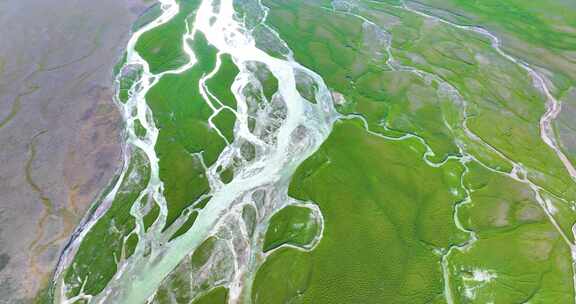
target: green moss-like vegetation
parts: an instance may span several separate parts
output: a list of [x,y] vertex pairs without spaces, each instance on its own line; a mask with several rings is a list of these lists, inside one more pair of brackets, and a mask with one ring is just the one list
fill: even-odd
[[142,75],[142,68],[134,68],[134,69],[123,71],[119,73],[122,73],[119,79],[118,96],[119,102],[126,103],[130,97],[130,90],[135,86],[137,81],[139,80]]
[[282,248],[273,254],[260,269],[255,279],[254,286],[252,293],[252,301],[256,304],[271,304],[300,303],[302,295],[306,290],[310,282],[311,259],[309,255],[294,249]]
[[[371,131],[392,137],[408,133],[420,136],[435,154],[428,159],[437,162],[449,155],[459,155],[461,151],[456,144],[492,169],[510,173],[512,166],[508,159],[523,164],[528,170],[528,178],[558,197],[573,201],[576,188],[556,155],[540,138],[539,121],[544,112],[545,99],[537,90],[525,70],[497,53],[486,37],[426,19],[385,3],[360,3],[353,11],[373,21],[377,25],[368,25],[358,18],[325,10],[312,3],[289,4],[281,1],[264,1],[271,9],[268,21],[290,45],[297,61],[321,74],[331,89],[343,96],[347,103],[337,106],[340,112],[364,116]],[[463,168],[459,162],[448,162],[441,167],[443,178],[429,176],[421,158],[408,159],[412,153],[422,156],[423,146],[416,140],[391,141],[364,134],[354,122],[338,125],[322,148],[300,167],[291,186],[291,195],[319,203],[326,221],[324,238],[312,253],[312,278],[301,299],[305,303],[362,302],[423,303],[441,301],[442,282],[439,278],[438,259],[429,250],[434,248],[441,252],[467,238],[454,228],[452,204],[464,197],[460,184]],[[458,303],[470,301],[511,303],[531,300],[561,302],[572,298],[568,248],[536,202],[530,188],[498,173],[494,173],[471,162],[465,185],[473,190],[470,204],[460,207],[460,220],[480,238],[468,253],[454,250],[449,259],[453,292]],[[572,239],[570,228],[575,220],[565,203],[556,202],[557,218],[563,231]],[[391,35],[391,53],[397,62],[395,70],[386,65],[387,54],[369,51],[375,48],[381,51],[388,45],[379,36]],[[474,267],[495,272],[499,277],[488,283],[474,282]],[[412,72],[399,70],[398,63],[436,76],[440,81],[419,77]],[[452,199],[426,193],[431,189],[450,192]],[[285,287],[261,280],[256,282],[272,289]],[[403,194],[403,189],[411,189],[420,199]],[[266,263],[260,270],[266,274],[275,271]],[[386,274],[385,279],[370,281],[371,275]],[[541,31],[532,38],[549,31],[530,18]],[[539,248],[539,258],[527,248],[531,245]],[[275,267],[278,272],[291,271],[288,265]],[[451,94],[442,83],[450,84],[458,95]],[[565,35],[554,49],[570,41]],[[468,2],[470,7],[491,5]],[[491,176],[488,180],[477,179],[472,176]],[[510,27],[523,19],[516,16]],[[502,17],[513,11],[498,11]],[[423,249],[411,242],[414,237]],[[514,285],[514,292],[504,290]],[[505,257],[517,257],[513,262]]]
[[206,240],[195,250],[190,259],[191,265],[194,267],[199,267],[205,264],[208,260],[214,249],[216,245],[217,239],[214,237],[210,237]]
[[[290,186],[290,195],[299,199],[315,201],[319,206],[325,219],[323,237],[315,249],[309,253],[311,272],[309,283],[302,295],[302,303],[425,303],[434,299],[442,293],[443,285],[438,256],[433,251],[445,249],[452,244],[461,242],[466,237],[457,230],[452,221],[454,203],[462,199],[457,176],[462,173],[462,167],[457,162],[443,168],[433,168],[422,162],[422,151],[412,147],[419,143],[405,142],[388,142],[379,137],[367,134],[358,120],[337,123],[331,135],[317,153],[305,162],[297,171]],[[265,266],[258,272],[289,274],[290,270],[282,267]],[[266,284],[267,288],[274,290],[287,287]],[[257,279],[253,290],[264,289]],[[355,145],[347,144],[352,139]],[[274,259],[275,253],[269,259]]]
[[226,288],[222,287],[217,287],[193,302],[193,304],[224,304],[228,303],[228,291]]
[[[493,147],[507,157],[526,166],[529,170],[529,178],[555,194],[571,199],[576,196],[576,190],[564,167],[554,153],[540,138],[538,123],[544,112],[545,99],[539,94],[526,71],[497,53],[485,37],[440,23],[432,23],[421,17],[384,3],[360,5],[357,12],[377,23],[367,30],[361,19],[328,11],[308,3],[289,4],[279,1],[265,1],[271,9],[269,21],[292,48],[297,60],[321,74],[329,86],[343,95],[349,104],[343,110],[347,113],[357,113],[365,116],[372,131],[390,135],[390,131],[416,134],[426,141],[436,155],[430,159],[436,161],[459,153],[456,141],[466,144],[470,149],[469,153],[486,161],[491,167],[508,172],[512,167],[488,147]],[[458,91],[463,100],[448,100],[435,82],[428,83],[410,72],[391,71],[385,64],[385,58],[376,53],[366,53],[372,48],[384,48],[387,42],[378,36],[392,34],[391,51],[395,59],[402,64],[432,74],[449,83]],[[462,130],[464,115],[469,116],[466,126],[488,145],[473,141]],[[299,29],[295,30],[289,20],[294,20]]]
[[[165,186],[165,195],[168,205],[167,227],[173,223],[185,208],[209,190],[202,162],[207,166],[213,165],[226,143],[215,130],[210,128],[208,120],[212,114],[212,110],[203,99],[198,90],[198,81],[205,74],[210,72],[215,67],[216,53],[214,48],[208,45],[203,35],[199,33],[195,38],[192,47],[198,59],[198,63],[189,70],[181,74],[164,76],[147,94],[146,99],[153,112],[156,125],[160,131],[156,147],[156,151],[160,161],[160,176]],[[235,116],[227,110],[223,110],[214,120],[221,132],[231,137]]]
[[201,1],[193,0],[181,0],[177,1],[180,6],[178,14],[167,22],[143,34],[138,41],[135,48],[138,53],[148,62],[152,73],[158,73],[180,67],[189,60],[188,56],[183,50],[183,36],[186,32],[186,24],[188,19],[193,20],[195,11]]
[[143,138],[145,137],[147,132],[146,130],[142,125],[139,119],[136,119],[134,122],[134,129],[135,135],[139,137],[139,138]]
[[[574,297],[571,262],[569,249],[559,233],[549,221],[546,215],[535,199],[535,193],[526,186],[499,174],[491,172],[475,164],[471,164],[471,171],[464,177],[468,187],[472,190],[471,203],[463,206],[460,213],[460,220],[471,230],[477,233],[478,239],[470,249],[465,251],[455,251],[450,258],[450,268],[453,291],[457,291],[457,299],[459,303],[475,302],[514,303],[519,302],[566,303],[571,302]],[[480,279],[476,272],[487,274],[488,279]]]
[[[362,20],[345,15],[331,14],[320,8],[306,4],[290,5],[277,1],[270,1],[271,11],[270,23],[280,30],[281,37],[286,40],[293,49],[296,57],[299,62],[322,75],[328,86],[344,96],[347,103],[339,107],[342,113],[359,113],[367,119],[371,130],[393,136],[395,131],[415,134],[424,137],[435,153],[433,160],[440,161],[448,155],[457,154],[458,150],[454,143],[453,136],[444,123],[444,117],[450,114],[442,109],[443,100],[437,95],[435,87],[427,84],[411,72],[393,72],[384,64],[387,58],[383,55],[385,46],[376,41],[374,46],[367,46],[364,39],[377,39],[374,37],[364,38]],[[293,26],[287,21],[293,18],[298,20],[299,30],[288,30]],[[366,48],[377,48],[377,52],[368,52]],[[324,22],[318,22],[320,16]]]
[[108,210],[84,238],[74,259],[72,266],[66,271],[65,280],[68,286],[72,287],[69,291],[70,296],[76,295],[86,279],[85,293],[95,294],[101,291],[116,272],[116,261],[127,254],[131,254],[136,244],[133,239],[129,238],[126,244],[123,239],[130,234],[135,227],[135,221],[129,211],[140,193],[148,183],[150,171],[145,153],[135,150],[132,154],[129,167],[115,198]]
[[213,122],[216,126],[224,134],[222,134],[226,139],[230,143],[234,141],[234,126],[236,118],[234,113],[228,109],[223,109],[214,117]]
[[187,264],[182,264],[169,275],[157,291],[154,297],[154,303],[164,304],[175,303],[189,303],[193,297],[193,293],[190,287],[190,270]]
[[185,233],[191,228],[195,221],[198,215],[198,212],[192,212],[188,217],[188,218],[182,225],[170,238],[170,240],[172,240]]
[[269,102],[273,96],[278,90],[278,80],[274,76],[270,70],[264,65],[259,63],[255,63],[251,66],[251,70],[255,74],[262,87],[262,91],[265,97]]
[[123,253],[125,257],[130,257],[134,252],[138,243],[139,239],[137,235],[138,234],[132,233],[126,240],[124,246],[124,251]]
[[306,246],[310,244],[314,238],[319,232],[319,224],[312,211],[310,208],[295,206],[287,206],[282,209],[272,216],[270,220],[268,229],[266,233],[263,249],[265,252],[273,249],[283,244],[289,244],[297,246]]
[[566,52],[576,49],[576,34],[573,29],[576,28],[576,5],[570,1],[532,1],[510,0],[505,1],[491,0],[476,1],[454,0],[426,0],[422,3],[454,13],[450,16],[462,24],[480,24],[504,36],[507,42],[504,47],[524,57],[535,64],[544,64],[550,69],[560,74],[559,77],[570,76],[572,84],[576,79],[576,69],[570,65],[562,64],[562,58]]
[[[264,3],[271,8],[268,21],[291,47],[297,61],[319,73],[333,91],[343,95],[346,103],[337,107],[341,113],[359,114],[365,118],[370,130],[391,137],[398,137],[408,133],[421,137],[435,154],[427,159],[438,162],[449,155],[460,155],[462,149],[494,170],[507,173],[513,169],[509,160],[523,164],[528,170],[528,178],[555,195],[572,201],[576,194],[574,184],[556,155],[540,138],[539,121],[544,112],[545,100],[537,90],[525,70],[498,54],[486,37],[429,20],[387,3],[360,3],[352,10],[377,24],[368,26],[359,18],[326,10],[312,2],[289,3],[271,0]],[[468,237],[454,227],[453,204],[463,199],[464,192],[460,185],[463,168],[459,162],[448,162],[438,169],[427,167],[419,156],[425,151],[418,140],[392,141],[365,134],[357,123],[347,122],[337,126],[323,147],[299,168],[291,185],[290,194],[298,198],[318,202],[325,219],[325,235],[317,248],[310,253],[312,277],[300,300],[305,303],[362,302],[423,303],[441,301],[443,284],[439,272],[439,258],[430,251],[442,252]],[[471,204],[461,205],[460,219],[471,230],[477,232],[480,239],[469,253],[454,250],[449,259],[452,287],[457,302],[470,302],[466,289],[474,277],[472,264],[500,273],[502,277],[478,293],[479,302],[490,302],[488,295],[494,295],[497,302],[520,302],[534,299],[561,302],[574,296],[569,284],[568,249],[537,205],[529,187],[471,162],[465,185],[474,190]],[[561,228],[569,235],[574,219],[561,202],[556,203]],[[528,243],[542,248],[542,253],[555,261],[534,261]],[[433,75],[441,81],[424,78],[398,68],[399,64]],[[395,70],[386,65],[387,35],[391,35],[390,51],[396,62]],[[291,271],[289,265],[275,267],[265,264],[260,271],[266,273]],[[470,176],[490,175],[490,183],[477,188]],[[257,280],[255,288],[291,288]],[[522,257],[506,266],[499,261],[517,255]],[[531,215],[536,218],[520,220],[509,214]],[[524,281],[511,293],[504,290],[518,281]],[[555,288],[543,280],[554,275]],[[441,178],[429,175],[436,170],[444,171]],[[442,83],[450,84],[459,95],[454,95]],[[433,188],[442,194],[426,194]],[[569,41],[564,36],[556,47]],[[469,2],[470,7],[488,5]],[[523,19],[516,16],[511,26]],[[566,298],[552,296],[565,292]],[[499,11],[500,17],[512,11]],[[372,279],[384,273],[386,278]],[[405,193],[408,188],[416,197]]]
[[238,69],[234,63],[229,55],[223,54],[221,57],[221,65],[217,73],[211,78],[206,81],[206,84],[211,93],[215,95],[222,104],[236,110],[236,103],[235,98],[231,90],[231,86],[235,78],[238,73]]
[[222,182],[226,184],[230,183],[233,179],[234,175],[234,172],[233,167],[228,167],[220,172],[220,178]]
[[155,202],[149,212],[144,215],[143,220],[145,230],[148,230],[156,220],[158,217],[160,213],[160,208]]

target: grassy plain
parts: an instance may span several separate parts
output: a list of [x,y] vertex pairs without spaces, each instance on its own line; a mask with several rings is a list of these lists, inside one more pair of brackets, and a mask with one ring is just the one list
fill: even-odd
[[176,2],[181,6],[176,16],[160,26],[143,34],[137,43],[135,49],[149,64],[151,73],[158,73],[180,67],[188,61],[188,57],[182,48],[183,39],[182,38],[187,31],[187,21],[193,21],[194,13],[201,1],[193,0],[181,0]]
[[[572,278],[573,273],[570,250],[535,199],[533,191],[526,186],[507,177],[490,171],[476,164],[471,164],[469,172],[465,175],[464,182],[471,191],[471,203],[463,206],[459,212],[461,220],[468,229],[475,232],[478,239],[470,249],[465,251],[455,251],[450,260],[450,270],[453,280],[452,288],[460,303],[474,302],[479,303],[516,303],[523,302],[546,303],[568,303],[575,299]],[[479,271],[488,274],[489,279],[482,280]],[[565,232],[569,232],[571,227],[566,227]]]
[[[457,303],[471,302],[566,301],[573,298],[572,272],[568,247],[536,201],[534,192],[526,185],[515,181],[503,174],[512,171],[512,162],[521,163],[528,171],[528,179],[545,189],[540,194],[565,200],[555,203],[559,212],[553,216],[571,241],[571,226],[575,220],[570,202],[576,198],[576,187],[556,155],[540,138],[538,123],[545,110],[545,99],[535,88],[526,71],[497,53],[486,37],[421,17],[395,6],[397,2],[359,2],[350,11],[373,21],[369,25],[349,13],[335,12],[330,5],[322,2],[263,1],[271,9],[268,22],[292,48],[296,60],[320,74],[332,90],[343,96],[345,103],[337,107],[342,114],[356,114],[365,118],[370,131],[385,135],[388,139],[368,134],[357,120],[339,123],[322,148],[299,168],[290,186],[290,194],[297,198],[317,202],[325,218],[324,236],[317,248],[308,254],[285,248],[274,253],[258,272],[252,295],[257,303],[278,303],[264,291],[270,289],[301,303],[369,303],[376,302],[410,303],[443,302],[444,281],[441,276],[440,257],[451,246],[464,243],[470,236],[455,227],[457,220],[479,237],[469,251],[452,250],[447,259],[452,292]],[[411,133],[421,138],[434,153],[428,160],[438,163],[450,156],[462,156],[463,151],[484,163],[467,162],[467,172],[459,162],[449,161],[435,169],[423,161],[425,146],[417,139],[391,140]],[[294,271],[300,277],[308,273],[307,284],[281,284],[274,275]],[[557,34],[554,47],[570,48],[568,36]],[[518,35],[521,39],[538,38],[540,34],[528,28]],[[471,191],[470,203],[461,204],[456,214],[455,205],[464,200],[463,186]],[[310,261],[292,265],[288,262],[291,256]],[[417,69],[422,77],[409,70]],[[443,172],[444,179],[434,175]]]
[[[506,1],[488,0],[472,2],[461,0],[425,0],[418,3],[427,5],[433,14],[437,8],[444,10],[444,16],[463,24],[472,24],[481,25],[498,33],[503,39],[505,48],[535,65],[540,66],[552,72],[551,77],[558,89],[558,94],[576,83],[576,69],[573,64],[566,64],[575,60],[571,54],[576,48],[576,4],[571,1],[562,0],[548,1],[532,1],[510,0]],[[407,1],[408,4],[417,2]]]
[[195,40],[193,48],[198,58],[198,64],[182,74],[164,76],[146,95],[146,100],[154,115],[156,126],[160,130],[156,147],[156,151],[159,158],[160,176],[165,185],[165,195],[168,205],[168,212],[167,225],[171,224],[188,205],[210,190],[206,178],[203,164],[210,165],[215,161],[219,153],[224,148],[225,143],[214,130],[209,127],[208,119],[212,113],[211,109],[204,101],[198,90],[198,82],[204,73],[208,73],[213,69],[216,58],[216,51],[207,44],[202,34],[198,34]]
[[[337,123],[332,134],[316,154],[305,162],[296,172],[290,190],[290,195],[303,200],[311,200],[318,204],[325,218],[325,231],[321,241],[311,253],[302,253],[293,249],[286,249],[274,253],[259,271],[255,284],[253,298],[265,297],[257,303],[284,303],[282,298],[266,297],[259,294],[268,290],[300,297],[303,303],[425,303],[442,296],[443,284],[438,254],[453,244],[462,242],[466,235],[458,231],[452,221],[454,204],[463,198],[458,178],[462,173],[463,167],[455,162],[440,168],[431,167],[422,162],[423,150],[418,148],[419,142],[391,142],[365,132],[363,125],[357,120]],[[299,278],[308,272],[310,277],[306,285],[293,290],[294,286],[273,278],[297,272]],[[289,264],[291,259],[302,259],[303,263]],[[348,144],[353,137],[354,145]]]
[[296,246],[305,246],[309,245],[320,231],[319,223],[310,208],[295,206],[287,206],[279,211],[271,217],[265,237],[263,249],[266,252],[284,244],[288,244]]

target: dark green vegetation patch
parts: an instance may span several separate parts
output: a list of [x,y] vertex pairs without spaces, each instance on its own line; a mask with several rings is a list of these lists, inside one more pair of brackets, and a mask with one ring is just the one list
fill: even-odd
[[267,232],[265,238],[263,250],[266,252],[284,244],[288,244],[303,247],[305,247],[310,244],[319,232],[320,225],[311,208],[296,206],[286,206],[271,217]]

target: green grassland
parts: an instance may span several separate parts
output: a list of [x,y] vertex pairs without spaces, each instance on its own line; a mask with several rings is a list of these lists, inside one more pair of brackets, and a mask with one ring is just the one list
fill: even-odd
[[[337,123],[332,134],[318,152],[301,166],[295,175],[289,194],[301,200],[311,200],[318,204],[325,219],[325,230],[321,241],[311,253],[300,253],[294,249],[275,252],[259,272],[255,284],[253,298],[265,297],[259,291],[274,290],[282,293],[298,295],[306,303],[425,303],[442,296],[443,284],[438,255],[452,244],[463,242],[466,237],[452,222],[454,204],[463,199],[461,190],[450,191],[460,187],[459,178],[463,169],[459,162],[451,163],[441,168],[433,168],[422,161],[423,150],[414,147],[418,142],[391,142],[367,133],[358,120]],[[276,260],[287,259],[275,255],[291,255],[294,259],[303,254],[308,256],[309,262],[298,263],[289,267],[309,267],[310,277],[305,287],[299,287],[300,292],[290,290],[292,286],[272,277],[296,271],[301,274],[301,269],[282,269],[285,263]],[[256,303],[287,303],[271,294]],[[354,144],[348,144],[349,138],[354,138]]]
[[[535,88],[526,71],[497,53],[486,37],[424,18],[397,7],[398,2],[361,2],[350,11],[374,22],[368,26],[361,19],[346,12],[335,12],[329,4],[322,2],[291,2],[270,0],[263,3],[271,9],[268,22],[292,48],[296,60],[320,74],[332,90],[342,95],[346,101],[338,106],[340,113],[361,115],[366,121],[365,125],[356,120],[339,123],[321,149],[299,168],[292,181],[289,195],[318,203],[325,219],[324,237],[315,249],[305,253],[288,248],[275,251],[258,272],[251,296],[256,303],[439,303],[446,302],[440,259],[452,246],[465,244],[472,231],[478,239],[466,250],[452,249],[446,259],[451,293],[456,303],[507,303],[527,301],[569,302],[574,296],[569,248],[536,201],[535,194],[528,186],[505,175],[512,170],[512,162],[522,164],[526,169],[528,179],[544,189],[538,193],[553,202],[559,211],[553,217],[572,242],[571,226],[576,220],[571,210],[576,193],[574,183],[555,154],[540,138],[538,123],[545,110],[545,100]],[[461,157],[463,152],[478,160],[462,164],[455,161],[441,162],[451,156]],[[569,38],[559,34],[554,47],[570,49]],[[489,273],[485,283],[473,275],[481,269]],[[280,279],[278,273],[295,274],[290,284]],[[459,94],[455,97],[442,90],[447,83]],[[424,159],[441,165],[438,169],[428,165]],[[398,141],[406,133],[418,136]],[[419,77],[412,69],[433,77]],[[364,127],[383,136],[369,135]],[[543,35],[524,29],[526,35]],[[456,220],[463,224],[462,230],[456,229]],[[425,156],[426,147],[434,152]],[[558,78],[567,78],[560,70]],[[470,136],[463,123],[475,135]],[[392,55],[392,65],[386,64]]]
[[428,6],[428,10],[434,13],[434,8],[442,9],[446,17],[463,24],[471,24],[480,25],[498,32],[503,38],[505,47],[527,61],[553,72],[551,79],[557,87],[559,95],[570,86],[574,86],[576,79],[576,70],[573,52],[576,48],[576,5],[573,1],[557,0],[553,1],[489,0],[475,1],[453,0],[425,0],[418,2]]
[[[392,34],[392,55],[402,64],[437,76],[454,87],[467,104],[446,104],[435,88],[438,84],[429,85],[412,74],[392,72],[384,65],[385,58],[370,56],[365,51],[366,47],[362,30],[362,20],[348,15],[333,13],[319,7],[304,4],[294,5],[278,1],[267,3],[272,9],[269,22],[282,33],[282,37],[292,46],[297,60],[323,75],[329,87],[343,94],[350,104],[343,109],[343,113],[358,113],[366,117],[372,131],[380,131],[382,124],[402,133],[411,133],[423,137],[439,159],[457,152],[454,137],[461,141],[470,141],[461,135],[462,114],[468,116],[467,126],[482,140],[502,153],[506,157],[527,167],[530,178],[556,194],[572,199],[576,197],[576,190],[571,179],[555,154],[539,137],[538,121],[544,110],[544,99],[533,86],[526,72],[516,65],[497,54],[483,36],[425,20],[418,16],[384,4],[373,4],[359,11],[377,22],[381,22],[380,28]],[[296,31],[290,30],[289,20],[298,19],[301,30]],[[317,22],[318,16],[324,16],[326,22]],[[397,25],[386,29],[386,21]],[[447,125],[444,121],[452,121],[459,125]],[[477,155],[491,153],[488,148]],[[495,167],[504,167],[497,163],[488,165]]]
[[[206,178],[203,164],[208,166],[215,162],[226,143],[208,123],[212,110],[203,99],[198,90],[198,82],[203,75],[209,73],[214,67],[216,56],[215,49],[207,44],[202,34],[198,33],[193,45],[198,61],[192,68],[182,74],[166,75],[147,93],[146,100],[154,115],[156,126],[160,130],[156,147],[156,151],[159,158],[160,176],[165,185],[165,197],[169,206],[168,211],[167,225],[171,224],[187,206],[209,191],[208,182]],[[233,125],[227,124],[228,130],[232,129]]]
[[313,211],[307,207],[293,206],[286,206],[271,217],[265,237],[263,248],[265,252],[276,248],[284,244],[288,244],[303,247],[309,245],[320,231],[319,222],[314,216]]
[[[192,0],[185,0],[176,2],[181,6],[176,16],[162,25],[144,33],[138,41],[135,48],[142,58],[147,61],[150,67],[150,71],[154,74],[169,70],[175,69],[188,62],[187,54],[182,50],[183,36],[187,30],[187,23],[189,19],[193,20],[195,11],[200,3],[200,1]],[[146,14],[143,18],[148,18]]]
[[227,290],[222,287],[218,287],[208,293],[197,300],[194,301],[193,304],[223,304],[227,303]]
[[[477,233],[478,240],[468,251],[455,251],[450,260],[450,269],[453,280],[452,287],[460,303],[474,302],[479,303],[517,303],[521,302],[548,303],[569,303],[575,299],[572,278],[573,273],[569,249],[559,233],[552,225],[534,198],[533,192],[527,187],[502,175],[494,173],[476,164],[472,164],[464,179],[466,186],[472,191],[470,204],[464,205],[459,212],[461,221],[465,224],[466,228]],[[496,277],[487,282],[479,282],[473,278],[473,271],[479,269],[490,271]],[[473,298],[466,295],[466,288],[475,289]]]

